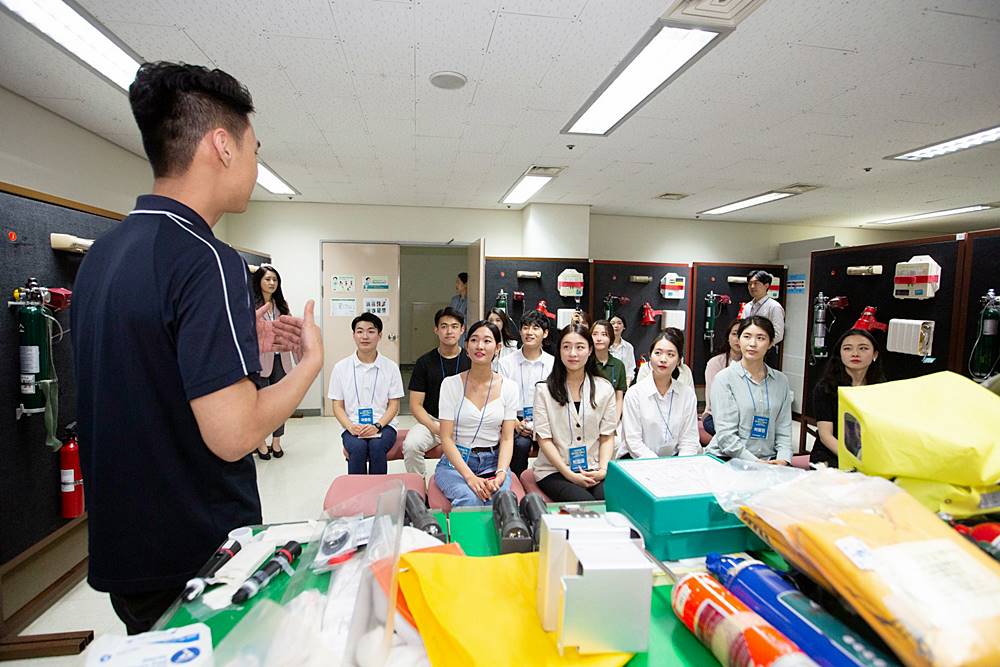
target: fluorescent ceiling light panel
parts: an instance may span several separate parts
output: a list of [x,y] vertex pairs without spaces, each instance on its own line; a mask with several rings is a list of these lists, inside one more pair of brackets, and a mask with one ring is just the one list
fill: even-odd
[[979,204],[958,208],[926,213],[907,216],[872,222],[867,224],[895,224],[910,221],[924,220],[928,219],[975,212],[985,210],[997,208],[993,205]]
[[707,28],[687,27],[660,22],[651,30],[588,101],[563,132],[570,134],[606,135],[707,51],[706,47],[719,39],[726,31],[719,28]]
[[262,162],[258,162],[258,171],[256,183],[274,195],[296,195],[300,193],[293,188],[282,179],[271,169]]
[[521,178],[502,200],[503,204],[522,204],[526,202],[550,181],[552,180],[552,176],[546,176],[524,175]]
[[83,16],[75,9],[61,0],[0,0],[1,4],[11,12],[68,51],[77,58],[122,89],[127,90],[140,66],[138,61],[113,41],[92,22]]
[[920,161],[933,158],[982,145],[1000,140],[1000,125],[992,128],[981,130],[977,132],[945,141],[901,154],[889,156],[883,159],[913,161]]
[[772,191],[760,195],[728,204],[723,206],[700,212],[699,215],[720,215],[742,209],[786,198],[794,195],[794,193]]

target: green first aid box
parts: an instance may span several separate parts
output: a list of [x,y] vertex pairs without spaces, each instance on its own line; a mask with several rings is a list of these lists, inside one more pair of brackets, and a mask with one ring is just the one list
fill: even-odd
[[605,483],[606,510],[622,513],[643,533],[646,549],[658,559],[670,561],[703,556],[712,551],[727,553],[767,548],[735,515],[726,512],[719,506],[710,490],[712,474],[724,465],[720,460],[708,455],[615,461],[610,464]]

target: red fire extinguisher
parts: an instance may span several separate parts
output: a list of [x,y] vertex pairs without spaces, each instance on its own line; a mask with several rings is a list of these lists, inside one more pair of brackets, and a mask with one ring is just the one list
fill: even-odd
[[61,504],[62,518],[71,519],[81,516],[84,510],[84,495],[82,475],[79,456],[79,447],[73,423],[68,428],[68,437],[60,449]]

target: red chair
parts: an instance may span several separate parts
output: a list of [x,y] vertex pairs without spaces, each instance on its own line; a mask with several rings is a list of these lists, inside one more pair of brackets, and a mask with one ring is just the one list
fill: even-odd
[[[429,507],[446,513],[450,513],[452,508],[451,503],[436,483],[436,479],[432,475],[428,483],[427,490],[427,496]],[[519,502],[524,497],[525,492],[517,476],[512,475],[510,489],[516,496]]]
[[552,502],[550,498],[541,490],[537,483],[533,469],[529,467],[520,475],[520,481],[525,493],[535,493],[541,495],[545,502],[548,503]]
[[383,475],[341,475],[334,479],[327,492],[323,504],[323,510],[334,516],[346,516],[360,514],[367,516],[375,514],[378,496],[393,486],[394,482],[401,481],[406,489],[417,491],[422,497],[427,498],[423,477],[413,473],[398,473]]
[[807,470],[811,470],[810,463],[810,454],[797,454],[799,455],[792,455],[791,466]]

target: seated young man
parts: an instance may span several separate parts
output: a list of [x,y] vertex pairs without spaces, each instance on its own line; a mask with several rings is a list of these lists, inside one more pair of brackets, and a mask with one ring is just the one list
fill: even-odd
[[533,310],[528,312],[522,317],[520,330],[522,345],[520,350],[501,359],[499,371],[503,376],[517,383],[519,390],[519,406],[517,414],[518,421],[515,427],[514,448],[510,466],[512,474],[520,475],[527,467],[531,447],[534,441],[533,428],[533,409],[535,388],[538,383],[546,381],[553,368],[554,357],[542,349],[543,343],[548,336],[549,320],[541,313]]
[[342,438],[348,457],[348,474],[387,474],[387,454],[396,441],[396,418],[403,393],[402,378],[397,364],[378,352],[377,347],[381,339],[383,324],[380,318],[371,313],[366,312],[354,318],[351,325],[357,352],[335,364],[331,377],[328,396],[332,400],[334,415],[343,428]]
[[441,443],[438,411],[441,385],[444,379],[470,369],[470,357],[459,347],[459,342],[464,333],[464,316],[450,306],[435,312],[435,333],[440,341],[438,347],[421,356],[416,362],[409,384],[411,413],[418,423],[409,429],[404,445],[404,463],[407,472],[426,475],[424,459],[426,452]]

